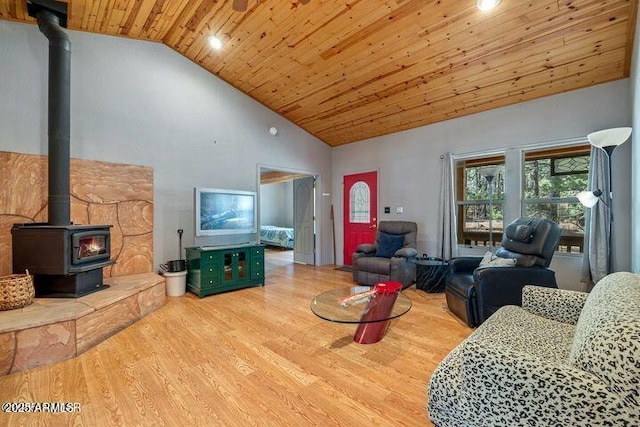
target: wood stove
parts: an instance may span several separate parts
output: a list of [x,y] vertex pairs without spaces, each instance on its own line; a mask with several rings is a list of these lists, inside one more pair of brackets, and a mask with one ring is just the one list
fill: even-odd
[[15,224],[12,228],[13,272],[24,273],[27,268],[34,277],[36,296],[67,297],[78,297],[107,287],[103,282],[102,267],[114,264],[110,259],[110,225],[73,225],[70,220],[70,71],[71,42],[63,29],[67,26],[67,3],[53,0],[26,0],[28,14],[36,19],[40,30],[49,41],[48,90],[48,223],[29,223]]
[[37,297],[78,297],[109,287],[103,284],[102,268],[114,264],[110,259],[110,225],[78,225],[56,226],[43,223],[27,223],[23,224],[14,224],[12,228],[13,242],[13,272],[23,272],[27,270],[34,275],[34,283]]

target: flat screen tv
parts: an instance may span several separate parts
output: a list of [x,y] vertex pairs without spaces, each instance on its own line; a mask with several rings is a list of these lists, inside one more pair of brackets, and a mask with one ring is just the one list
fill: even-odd
[[257,232],[257,197],[255,192],[234,190],[204,188],[196,187],[194,191],[195,206],[194,210],[195,216],[195,236],[217,236],[235,234],[248,234]]

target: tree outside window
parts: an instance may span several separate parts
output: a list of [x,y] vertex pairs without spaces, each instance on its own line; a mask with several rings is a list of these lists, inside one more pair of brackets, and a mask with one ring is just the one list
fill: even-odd
[[585,218],[585,208],[581,205],[576,197],[577,193],[587,188],[588,184],[588,172],[590,157],[590,149],[588,145],[557,149],[527,152],[524,155],[524,169],[522,209],[523,216],[551,219],[559,224],[562,230],[558,252],[580,253],[583,249]]
[[[494,156],[496,157],[460,160],[456,162],[456,187],[458,239],[458,244],[481,246],[490,246],[490,240],[494,246],[499,245],[502,238],[503,224],[503,204],[505,197],[505,183],[504,179],[505,161],[504,156]],[[492,196],[489,204],[489,182],[485,177],[487,170],[494,171],[494,177],[491,183]]]
[[[458,245],[489,246],[490,239],[495,247],[502,241],[503,221],[503,202],[511,197],[518,197],[521,201],[521,216],[551,219],[558,223],[562,231],[557,251],[569,253],[581,253],[583,249],[585,220],[585,210],[576,197],[577,193],[588,187],[588,171],[590,159],[590,145],[580,145],[557,148],[524,151],[521,160],[523,175],[521,190],[515,194],[505,194],[505,156],[481,157],[456,161],[456,192]],[[483,176],[483,172],[489,168],[498,168],[492,186],[492,202],[490,208],[488,194],[488,182]],[[490,221],[491,219],[492,238],[489,237]],[[521,165],[510,165],[515,168]]]

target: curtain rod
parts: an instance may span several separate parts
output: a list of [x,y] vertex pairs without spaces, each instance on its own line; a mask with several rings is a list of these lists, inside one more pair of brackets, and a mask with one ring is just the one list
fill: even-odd
[[[517,149],[525,151],[536,149],[541,149],[553,147],[558,147],[584,144],[589,144],[588,140],[585,135],[584,137],[566,138],[568,139],[554,140],[541,142],[522,145],[521,146],[509,147],[499,149],[491,148],[493,149],[475,151],[452,154],[452,159],[457,160],[461,160],[478,157],[487,157],[504,154],[506,150],[513,149]],[[444,154],[440,157],[443,158]]]

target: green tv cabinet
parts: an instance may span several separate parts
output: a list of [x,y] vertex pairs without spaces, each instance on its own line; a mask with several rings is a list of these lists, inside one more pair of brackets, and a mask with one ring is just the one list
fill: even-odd
[[208,295],[249,287],[264,285],[264,246],[257,244],[243,244],[245,245],[198,247],[186,247],[187,267],[188,271],[187,280],[187,289],[201,298]]

